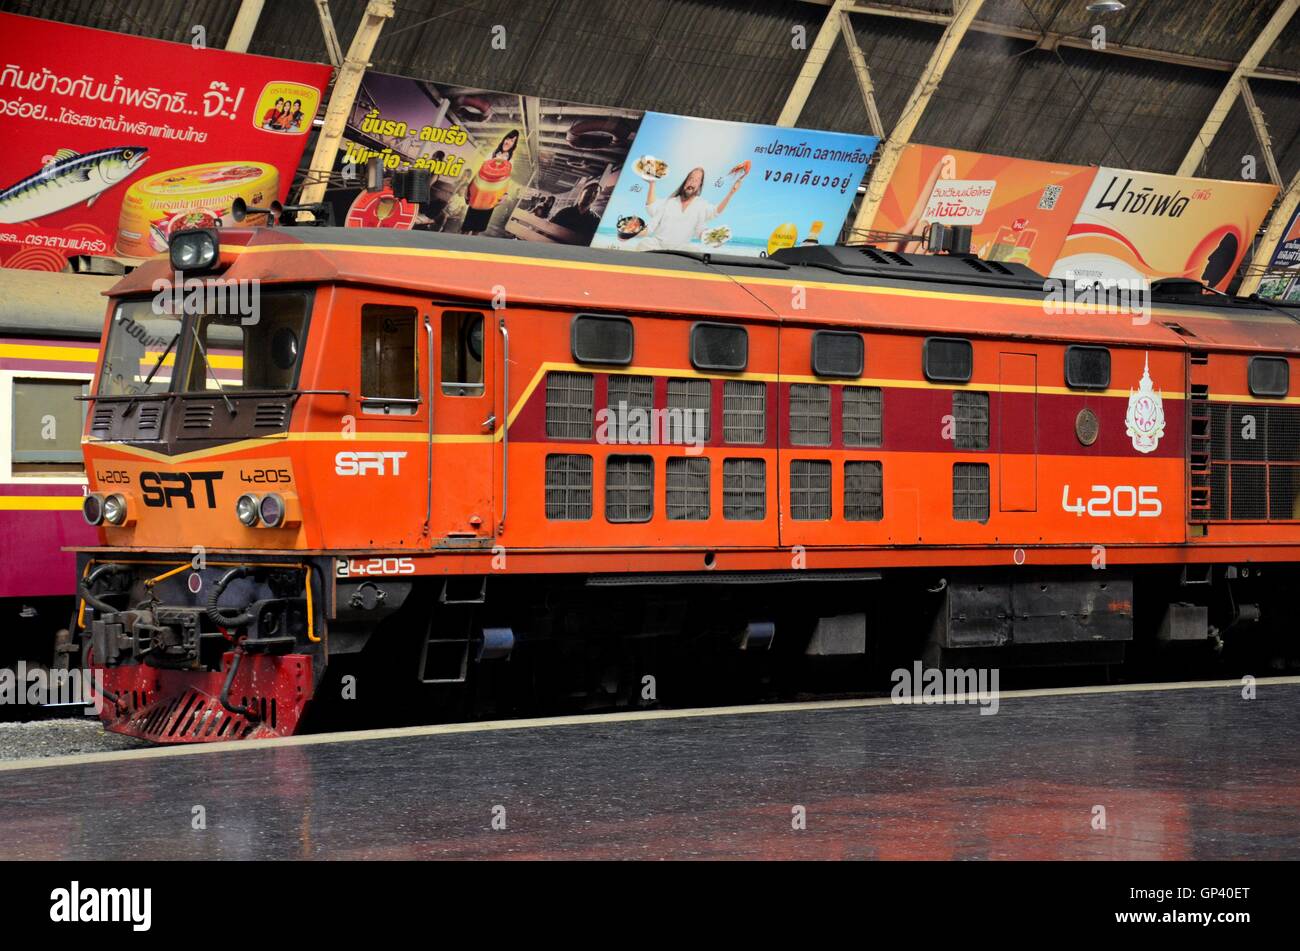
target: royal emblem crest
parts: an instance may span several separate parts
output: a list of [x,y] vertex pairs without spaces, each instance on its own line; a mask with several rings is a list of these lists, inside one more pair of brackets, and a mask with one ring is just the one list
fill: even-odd
[[1161,393],[1154,389],[1149,372],[1149,354],[1144,363],[1144,370],[1137,392],[1130,390],[1126,419],[1126,434],[1131,437],[1134,449],[1142,453],[1149,453],[1155,450],[1165,431],[1165,421]]

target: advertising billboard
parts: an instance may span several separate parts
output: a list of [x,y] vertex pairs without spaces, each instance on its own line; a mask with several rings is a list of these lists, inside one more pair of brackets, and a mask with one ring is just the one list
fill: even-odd
[[1208,180],[1101,167],[1068,233],[1051,276],[1078,281],[1189,278],[1225,291],[1278,191],[1275,184]]
[[[590,243],[642,116],[640,112],[437,83],[370,71],[366,74],[348,122],[336,167],[345,185],[328,193],[338,222],[348,226],[430,230],[578,245]],[[411,168],[430,172],[430,194],[415,201],[394,198],[392,174]],[[375,192],[365,190],[366,164],[377,156],[385,169],[383,190]]]
[[1296,209],[1272,255],[1267,274],[1260,282],[1257,293],[1261,298],[1300,302],[1300,209]]
[[835,243],[878,141],[876,137],[674,116],[649,111],[642,120],[631,152],[603,215],[592,245],[637,251],[675,249],[758,256],[797,244]]
[[[907,145],[888,184],[872,226],[873,230],[918,236],[929,223],[972,226],[971,250],[984,259],[1018,262],[1046,275],[1050,270],[1092,182],[1096,168],[1041,162],[918,144]],[[877,243],[889,250],[915,252],[922,250],[920,240]]]
[[0,160],[0,266],[60,271],[70,256],[88,254],[139,258],[164,251],[168,235],[181,227],[213,224],[238,196],[255,206],[286,198],[331,71],[328,66],[202,48],[0,13],[0,117],[6,133]]

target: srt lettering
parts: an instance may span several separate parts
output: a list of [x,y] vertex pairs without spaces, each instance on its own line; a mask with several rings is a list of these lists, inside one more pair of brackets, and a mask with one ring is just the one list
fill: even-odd
[[145,471],[140,474],[140,483],[144,504],[149,507],[173,507],[173,500],[183,500],[186,508],[195,508],[194,493],[194,483],[203,483],[207,508],[216,508],[214,483],[224,477],[221,471],[164,473]]

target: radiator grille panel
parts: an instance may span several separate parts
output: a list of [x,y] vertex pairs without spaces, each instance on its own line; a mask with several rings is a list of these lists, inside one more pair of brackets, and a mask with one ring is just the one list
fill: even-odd
[[590,519],[592,512],[592,486],[593,462],[591,456],[579,454],[553,454],[546,457],[545,496],[545,510],[547,519],[570,520],[581,520]]
[[953,414],[955,426],[954,433],[955,448],[959,450],[980,450],[987,449],[989,445],[989,414],[987,393],[967,391],[953,391]]
[[880,388],[872,387],[844,386],[842,418],[843,426],[843,439],[845,447],[878,447],[882,446],[883,394]]
[[608,377],[607,404],[609,409],[624,412],[635,410],[650,411],[653,407],[653,378],[648,376],[625,374],[619,374]]
[[732,520],[761,520],[765,518],[766,487],[765,482],[765,459],[725,459],[723,465],[724,483],[723,487],[724,509],[724,518]]
[[766,439],[766,384],[760,382],[738,381],[725,381],[724,386],[724,439],[729,444],[763,444]]
[[706,458],[669,458],[666,465],[666,506],[667,518],[671,520],[708,520],[710,513],[710,461]]
[[987,521],[989,512],[989,465],[981,463],[956,463],[953,468],[953,520],[972,521]]
[[791,384],[789,394],[789,419],[791,444],[798,446],[828,446],[830,442],[830,386],[823,384]]
[[668,416],[668,431],[669,441],[675,444],[685,443],[686,438],[682,416],[693,412],[694,418],[690,434],[696,441],[707,442],[710,437],[711,417],[711,382],[706,379],[668,379],[667,384],[667,408],[671,411],[680,410],[682,415],[670,411]]
[[824,460],[796,460],[791,461],[790,471],[791,517],[795,520],[828,520],[831,516],[831,462]]
[[1210,425],[1209,519],[1220,521],[1300,521],[1300,407],[1259,404],[1214,404],[1209,407]]
[[643,522],[650,520],[653,510],[653,461],[651,457],[639,455],[610,455],[606,461],[605,503],[607,520],[611,522]]
[[844,518],[849,521],[879,521],[883,519],[883,475],[882,464],[877,461],[850,461],[845,463]]
[[593,375],[585,373],[552,371],[547,373],[546,390],[546,430],[548,438],[569,439],[588,439],[592,438],[593,416]]

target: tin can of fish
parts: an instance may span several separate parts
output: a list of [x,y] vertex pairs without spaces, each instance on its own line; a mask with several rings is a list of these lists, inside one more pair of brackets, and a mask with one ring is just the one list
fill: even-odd
[[[171,235],[177,231],[199,227],[215,227],[219,218],[228,218],[230,206],[236,198],[243,198],[250,207],[265,207],[278,198],[279,181],[278,170],[272,165],[254,162],[215,162],[164,171],[134,183],[126,191],[121,208],[116,245],[117,253],[124,256],[146,257],[165,252]],[[245,224],[257,224],[253,219],[246,219]]]

